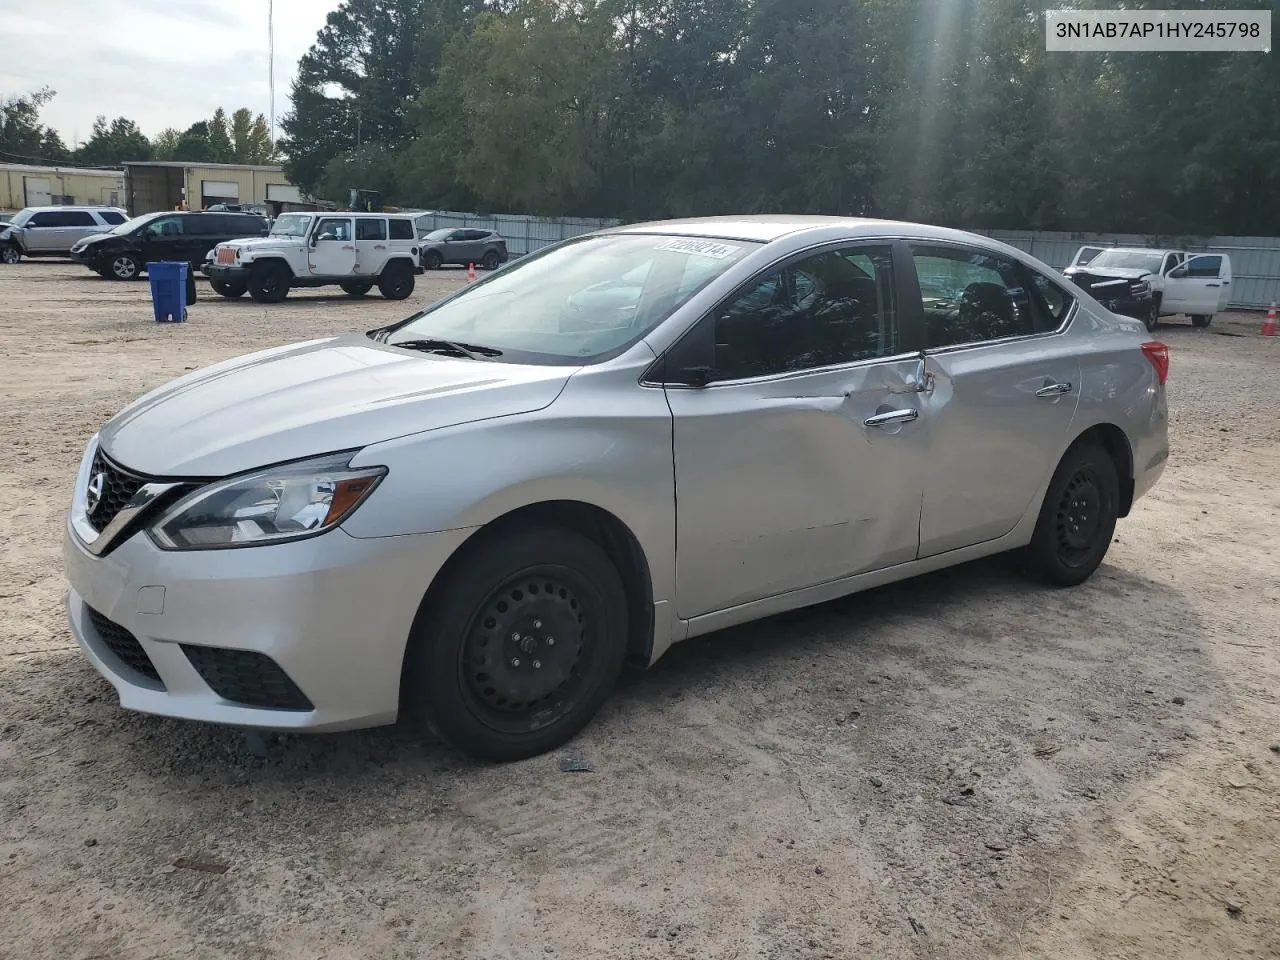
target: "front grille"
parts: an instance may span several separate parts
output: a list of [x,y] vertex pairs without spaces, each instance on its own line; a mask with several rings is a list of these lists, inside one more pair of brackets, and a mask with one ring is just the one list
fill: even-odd
[[90,485],[96,484],[98,476],[102,476],[102,487],[98,502],[88,514],[89,524],[100,533],[130,501],[140,488],[148,482],[147,478],[130,473],[107,460],[99,450],[95,455],[90,474]]
[[142,646],[132,633],[92,608],[86,608],[92,625],[108,649],[123,663],[138,673],[163,685],[158,673]]
[[313,704],[274,660],[264,654],[254,651],[217,648],[183,644],[182,648],[188,659],[210,688],[225,700],[247,706],[270,709],[306,711],[315,709]]

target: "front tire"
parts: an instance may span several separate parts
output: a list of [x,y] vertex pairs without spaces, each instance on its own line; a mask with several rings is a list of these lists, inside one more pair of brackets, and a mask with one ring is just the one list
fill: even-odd
[[1200,328],[1204,328],[1209,326],[1212,320],[1212,315],[1191,315],[1191,320],[1193,327]]
[[239,281],[232,282],[217,280],[211,280],[210,285],[215,292],[224,297],[230,299],[235,299],[243,296],[247,291],[247,284]]
[[125,253],[112,256],[108,266],[107,276],[114,280],[129,281],[138,279],[142,271],[142,264],[139,258],[132,254]]
[[340,284],[341,289],[347,294],[354,298],[359,298],[364,296],[372,289],[373,285],[372,281],[351,281]]
[[424,603],[413,626],[406,665],[405,695],[420,723],[463,752],[480,759],[503,762],[529,758],[560,747],[589,723],[611,692],[623,667],[627,644],[627,600],[622,580],[608,556],[593,542],[570,530],[541,528],[493,538],[472,548]]
[[269,304],[278,303],[284,300],[288,295],[291,278],[288,268],[281,263],[267,262],[255,266],[252,271],[248,286],[248,292],[255,302]]
[[22,255],[21,249],[14,244],[4,244],[0,246],[0,263],[11,265],[19,263]]
[[1096,445],[1075,445],[1064,455],[1047,490],[1031,543],[1023,552],[1024,567],[1031,576],[1057,586],[1075,586],[1087,580],[1102,562],[1109,548],[1118,518],[1119,482],[1115,465],[1106,451]]
[[398,260],[386,265],[378,280],[378,288],[383,297],[393,300],[402,300],[407,298],[412,294],[415,284],[414,274],[410,265],[404,261]]
[[1159,325],[1160,319],[1160,302],[1154,299],[1145,317],[1143,318],[1145,327],[1148,332],[1154,332]]

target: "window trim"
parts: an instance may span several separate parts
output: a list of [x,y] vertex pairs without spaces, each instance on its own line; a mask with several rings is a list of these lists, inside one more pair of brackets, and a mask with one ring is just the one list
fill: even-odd
[[[908,292],[905,285],[904,267],[910,267],[911,286],[915,284],[914,267],[904,238],[896,236],[879,236],[825,240],[785,255],[759,269],[709,308],[640,375],[638,382],[641,387],[702,390],[775,381],[918,357],[923,343],[922,312],[903,305]],[[890,248],[894,278],[895,318],[900,345],[911,348],[889,356],[859,359],[796,371],[786,371],[749,377],[713,381],[703,386],[671,378],[667,371],[669,358],[683,354],[709,354],[714,358],[714,318],[730,303],[749,292],[773,274],[793,264],[825,252],[861,246],[886,246]],[[709,332],[712,338],[711,343],[697,342],[707,338]]]
[[[954,353],[961,350],[981,349],[986,347],[1058,336],[1066,333],[1079,309],[1080,300],[1064,288],[1063,293],[1071,298],[1071,302],[1057,328],[989,340],[972,341],[937,347],[928,347],[921,344],[921,352],[926,356]],[[1002,257],[1011,261],[1026,280],[1032,280],[1035,271],[1016,257],[1011,257],[999,251],[986,250],[973,244],[950,240],[938,240],[922,237],[903,238],[904,245],[909,248],[913,246],[939,246],[971,251],[989,256]],[[907,255],[910,261],[910,278],[914,288],[911,306],[918,312],[923,335],[923,301],[913,255],[908,248]],[[1040,295],[1032,282],[1025,285],[1037,299],[1037,309],[1043,310],[1046,316],[1052,319],[1052,314],[1041,301]],[[1052,277],[1044,275],[1047,281],[1061,287]]]

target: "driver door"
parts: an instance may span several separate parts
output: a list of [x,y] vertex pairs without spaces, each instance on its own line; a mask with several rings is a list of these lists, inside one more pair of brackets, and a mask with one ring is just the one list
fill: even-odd
[[308,263],[311,274],[317,276],[348,276],[354,272],[357,260],[357,249],[354,239],[353,222],[351,218],[339,217],[322,217],[317,220],[312,233],[309,249]]

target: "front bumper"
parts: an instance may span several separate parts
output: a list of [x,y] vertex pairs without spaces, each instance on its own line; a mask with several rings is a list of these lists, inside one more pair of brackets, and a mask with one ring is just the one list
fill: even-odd
[[90,247],[83,248],[78,250],[73,247],[69,252],[69,256],[72,261],[79,263],[93,269],[98,269],[104,262],[104,255]]
[[[65,602],[71,630],[89,662],[115,687],[123,708],[158,715],[262,729],[325,731],[367,727],[393,722],[398,716],[401,670],[411,625],[429,583],[470,531],[359,539],[339,529],[311,539],[261,547],[186,552],[161,550],[141,531],[98,557],[86,550],[74,528],[75,503],[67,516],[63,554],[70,588]],[[263,703],[283,686],[302,695],[271,705]]]
[[249,278],[249,269],[241,264],[221,264],[210,261],[204,265],[203,272],[209,280],[226,283],[241,282],[247,282]]

